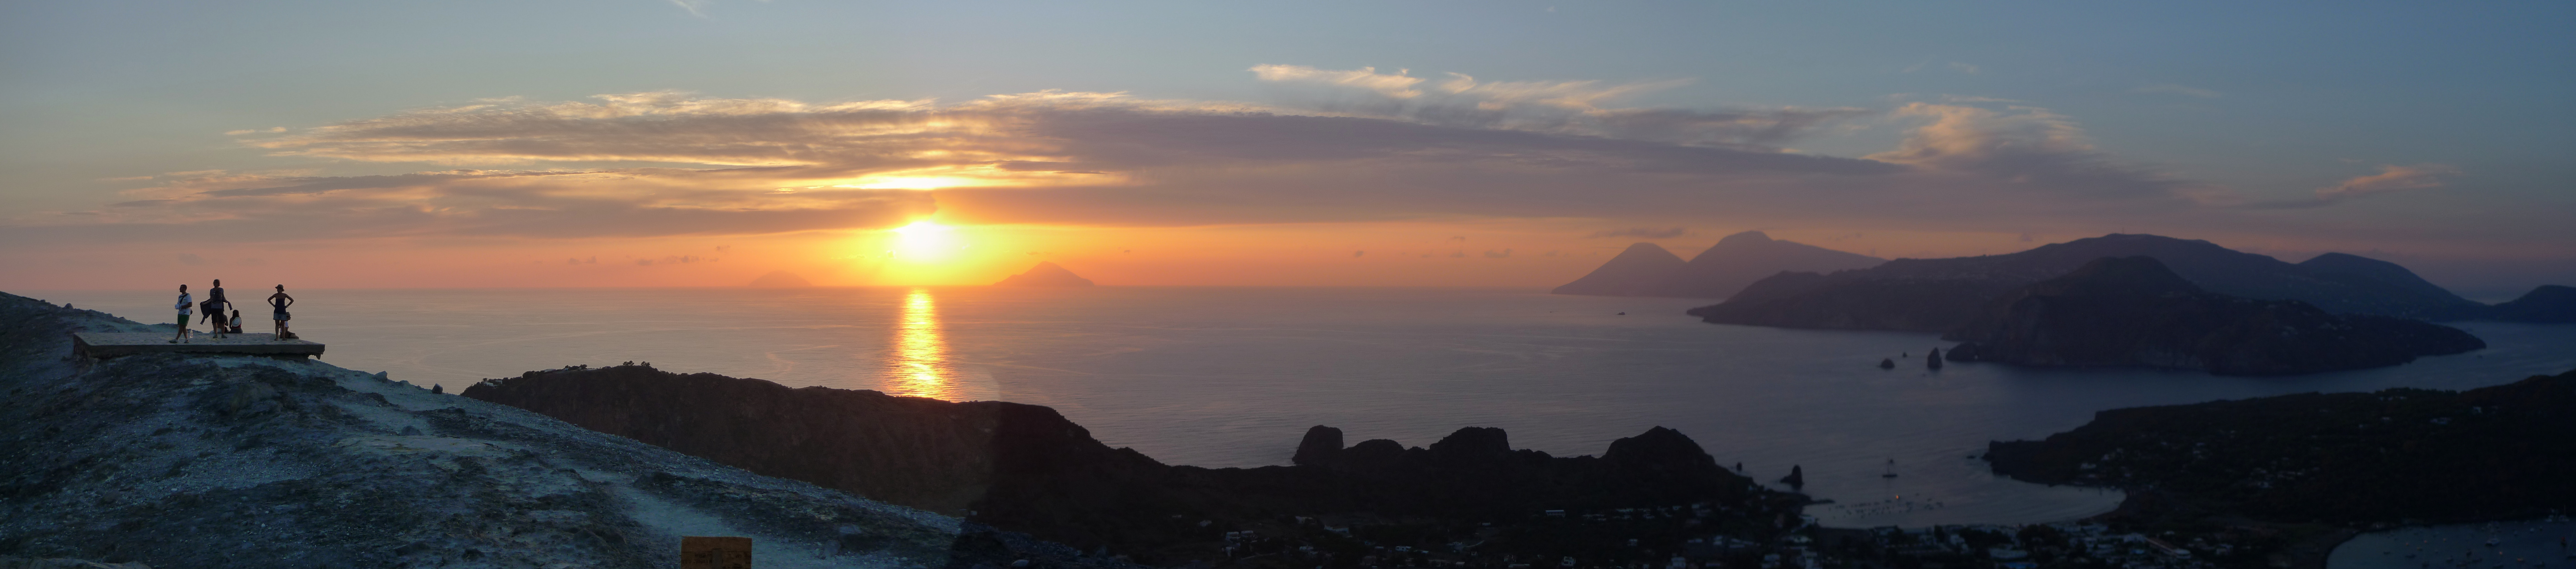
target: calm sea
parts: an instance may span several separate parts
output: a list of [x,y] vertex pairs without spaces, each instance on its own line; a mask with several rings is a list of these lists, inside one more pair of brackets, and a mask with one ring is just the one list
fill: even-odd
[[[327,362],[455,391],[480,379],[573,364],[649,362],[662,369],[962,400],[1004,400],[1052,406],[1110,445],[1132,447],[1167,463],[1218,467],[1284,464],[1309,425],[1340,426],[1351,442],[1378,437],[1422,447],[1465,425],[1507,428],[1514,446],[1564,455],[1601,453],[1610,441],[1660,425],[1681,430],[1727,464],[1768,482],[1802,465],[1809,494],[1838,502],[1808,509],[1830,526],[2056,522],[2109,510],[2120,494],[1998,480],[1976,459],[1989,440],[2033,438],[2082,425],[2096,410],[2314,391],[2365,391],[2401,386],[2466,390],[2576,368],[2576,327],[2466,323],[2491,349],[2385,369],[2284,378],[2238,378],[2143,370],[2039,370],[1969,363],[1927,371],[1923,351],[1946,344],[1927,334],[1808,331],[1705,324],[1680,313],[1705,301],[1548,295],[1530,290],[1405,288],[1100,287],[1075,290],[1020,290],[979,287],[791,289],[297,290],[296,330],[330,346]],[[43,292],[30,295],[155,323],[167,318],[167,295],[155,292]],[[1877,361],[1902,355],[1898,369],[1878,370]]]

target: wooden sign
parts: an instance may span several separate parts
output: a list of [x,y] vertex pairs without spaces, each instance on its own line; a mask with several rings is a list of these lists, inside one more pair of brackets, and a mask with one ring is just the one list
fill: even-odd
[[681,569],[749,569],[751,565],[752,539],[747,537],[715,537],[683,536],[681,547]]

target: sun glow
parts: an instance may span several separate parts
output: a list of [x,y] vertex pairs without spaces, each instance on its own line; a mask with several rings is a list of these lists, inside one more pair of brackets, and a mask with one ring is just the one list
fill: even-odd
[[902,227],[891,230],[897,235],[892,252],[898,260],[920,263],[941,262],[952,258],[968,246],[958,236],[954,228],[922,219]]

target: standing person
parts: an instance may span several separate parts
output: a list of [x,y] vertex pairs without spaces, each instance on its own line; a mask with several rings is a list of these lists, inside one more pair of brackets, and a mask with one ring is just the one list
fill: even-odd
[[212,286],[207,291],[207,299],[203,306],[207,320],[219,327],[225,324],[223,311],[230,306],[220,279],[213,279]]
[[187,338],[190,324],[191,310],[194,305],[191,295],[187,291],[187,285],[179,285],[179,293],[174,307],[177,312],[177,329],[176,336],[167,343],[180,343]]
[[284,292],[284,288],[281,283],[275,287],[277,292],[268,298],[268,302],[274,307],[273,318],[276,330],[275,338],[280,340],[293,338],[288,329],[288,322],[290,318],[288,307],[294,303],[294,299]]

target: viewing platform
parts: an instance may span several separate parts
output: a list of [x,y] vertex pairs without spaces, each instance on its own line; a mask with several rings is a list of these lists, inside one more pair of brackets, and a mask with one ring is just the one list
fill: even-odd
[[174,334],[166,332],[148,333],[116,333],[74,332],[74,354],[81,357],[106,358],[140,354],[171,353],[235,355],[255,355],[300,360],[324,354],[325,344],[298,339],[279,340],[271,333],[228,334],[220,339],[209,333],[192,333],[187,343],[171,343]]

